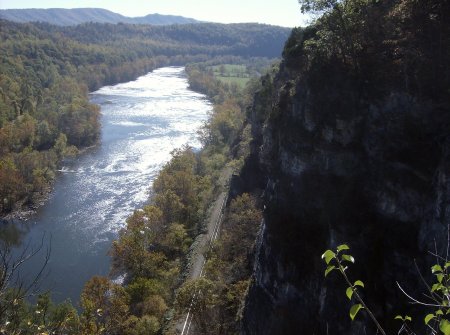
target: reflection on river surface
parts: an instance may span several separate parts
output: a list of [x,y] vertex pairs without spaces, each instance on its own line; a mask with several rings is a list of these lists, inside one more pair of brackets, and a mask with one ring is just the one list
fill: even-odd
[[[67,162],[61,170],[49,199],[36,215],[26,222],[3,226],[1,234],[13,242],[37,246],[44,236],[46,247],[51,243],[51,256],[47,267],[48,273],[41,286],[42,290],[51,290],[54,300],[61,301],[69,298],[74,302],[78,302],[80,292],[86,280],[95,275],[108,275],[110,261],[107,255],[111,242],[125,223],[126,217],[136,208],[143,205],[147,199],[152,181],[163,164],[169,160],[171,151],[186,144],[199,148],[196,131],[206,119],[211,106],[204,96],[190,90],[182,67],[168,67],[156,70],[131,82],[102,88],[91,94],[91,102],[101,105],[102,117],[102,132],[100,144],[71,162]],[[21,274],[29,278],[43,263],[44,251],[27,264]]]

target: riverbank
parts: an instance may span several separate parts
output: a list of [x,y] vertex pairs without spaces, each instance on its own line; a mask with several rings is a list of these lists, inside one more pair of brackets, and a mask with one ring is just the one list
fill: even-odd
[[[46,186],[39,192],[35,192],[29,196],[29,199],[23,199],[15,203],[15,208],[11,212],[3,214],[0,213],[0,224],[14,223],[16,221],[24,221],[28,220],[34,216],[40,208],[44,206],[47,202],[53,190],[56,179],[62,171],[59,169],[53,172],[55,173],[55,178]],[[79,158],[90,150],[97,148],[100,144],[99,140],[96,144],[86,147],[80,148],[76,148],[76,152],[72,152],[70,156],[74,159]],[[68,159],[63,159],[63,161],[58,163],[58,166],[62,167],[64,165],[62,163]]]
[[48,199],[52,190],[52,186],[50,185],[40,194],[32,195],[33,200],[32,204],[25,205],[25,200],[17,204],[19,208],[12,211],[4,215],[0,216],[0,224],[12,223],[16,221],[24,221],[30,219],[34,215],[35,215],[37,211],[40,207],[44,206]]
[[[42,286],[42,290],[51,289],[53,301],[62,302],[69,297],[75,305],[79,302],[81,292],[86,281],[97,275],[108,276],[111,260],[108,255],[111,245],[133,211],[148,202],[149,189],[161,168],[171,159],[171,152],[187,143],[198,151],[200,144],[197,139],[197,131],[206,120],[211,110],[211,106],[205,96],[189,90],[183,67],[169,67],[156,70],[131,82],[106,87],[90,94],[91,102],[101,106],[102,113],[101,120],[102,130],[98,145],[83,149],[76,157],[63,162],[61,171],[56,173],[56,178],[49,192],[39,200],[40,207],[24,207],[8,217],[8,221],[24,218],[29,219],[22,225],[17,222],[16,226],[24,231],[22,244],[40,242],[44,233],[47,241],[51,235],[51,257],[48,267],[50,274]],[[38,267],[31,263],[26,270],[32,273]]]

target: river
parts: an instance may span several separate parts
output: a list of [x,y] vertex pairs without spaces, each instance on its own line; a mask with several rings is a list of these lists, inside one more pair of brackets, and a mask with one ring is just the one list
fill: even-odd
[[36,248],[44,237],[44,249],[22,268],[21,276],[29,280],[42,265],[45,248],[51,245],[50,259],[46,268],[46,275],[40,286],[41,291],[50,290],[55,301],[59,302],[69,298],[77,305],[83,284],[94,275],[108,275],[110,260],[107,254],[112,240],[118,236],[118,231],[124,226],[127,216],[147,201],[152,182],[161,167],[170,159],[172,150],[186,144],[198,149],[197,131],[205,120],[212,108],[206,97],[189,89],[184,69],[180,67],[168,67],[158,69],[131,82],[105,87],[91,94],[91,102],[101,105],[101,117],[102,131],[99,145],[64,165],[56,180],[53,191],[45,205],[29,220],[4,229],[21,228],[21,244]]

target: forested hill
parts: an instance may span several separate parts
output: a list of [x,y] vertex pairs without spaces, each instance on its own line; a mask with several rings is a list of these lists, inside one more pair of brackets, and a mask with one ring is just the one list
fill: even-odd
[[114,24],[118,23],[141,24],[162,25],[194,23],[199,22],[197,20],[180,16],[155,14],[151,14],[141,17],[129,17],[100,8],[76,8],[72,9],[54,8],[49,9],[14,9],[0,10],[0,18],[11,21],[24,23],[27,22],[45,22],[56,25],[67,26],[76,25],[89,22],[106,23],[110,23]]
[[0,200],[0,215],[19,209],[23,203],[32,204],[36,202],[35,196],[44,192],[53,178],[59,162],[64,156],[77,148],[89,146],[95,143],[99,135],[98,109],[88,102],[88,92],[105,85],[131,80],[160,66],[177,65],[219,57],[232,61],[233,57],[278,57],[290,31],[286,28],[253,24],[201,24],[162,26],[88,23],[76,26],[63,27],[42,23],[17,23],[0,19]]
[[164,54],[168,55],[185,55],[192,54],[225,55],[229,54],[241,56],[264,57],[279,57],[285,42],[290,33],[290,29],[281,27],[262,24],[249,23],[231,24],[206,23],[162,26],[140,25],[87,23],[82,25],[71,27],[58,27],[45,24],[36,24],[35,27],[46,32],[61,34],[69,38],[82,43],[93,43],[120,48],[126,47],[127,52],[145,52],[152,55]]
[[[310,27],[294,29],[286,44],[279,72],[263,78],[263,88],[256,94],[251,115],[254,137],[254,159],[248,164],[249,172],[243,180],[256,179],[257,171],[261,172],[261,187],[265,187],[264,231],[259,241],[254,277],[245,309],[242,334],[341,334],[350,335],[373,334],[450,334],[449,299],[450,280],[440,281],[441,272],[431,268],[449,267],[448,230],[450,223],[450,6],[449,0],[339,1],[300,0],[304,10],[320,10],[325,13]],[[357,290],[386,332],[381,332],[364,308],[351,323],[359,302],[348,288],[333,259],[328,269],[319,256],[327,249],[335,250],[342,243],[348,244],[356,262],[351,265],[352,258],[342,256],[349,281],[361,280],[365,284]],[[396,315],[409,315],[412,322],[402,326]],[[411,296],[427,304],[415,304],[402,293],[397,284]]]

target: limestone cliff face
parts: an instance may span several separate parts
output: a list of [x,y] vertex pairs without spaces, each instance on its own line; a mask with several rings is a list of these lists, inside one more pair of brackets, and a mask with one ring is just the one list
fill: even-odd
[[428,273],[433,260],[427,257],[427,250],[434,250],[435,239],[440,249],[446,245],[447,226],[450,222],[450,111],[449,104],[431,99],[421,99],[405,89],[391,89],[385,94],[369,97],[361,92],[360,82],[352,80],[345,72],[337,67],[329,68],[319,83],[313,82],[298,69],[290,67],[286,58],[274,80],[264,79],[262,90],[256,94],[251,116],[255,137],[254,158],[265,179],[265,224],[259,240],[253,280],[245,307],[242,334],[375,334],[374,328],[363,315],[352,324],[347,316],[351,304],[345,296],[345,285],[337,273],[332,274],[324,281],[324,266],[320,253],[341,243],[349,243],[357,262],[348,272],[352,278],[366,282],[365,298],[389,331],[398,330],[399,325],[393,322],[394,315],[407,313],[415,315],[396,286],[396,280],[413,293],[421,292],[422,285],[414,264],[416,257],[419,267]]

